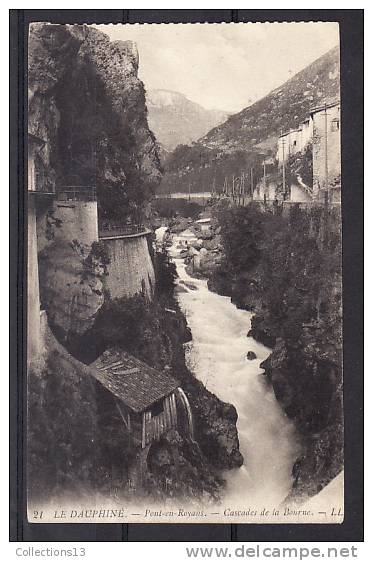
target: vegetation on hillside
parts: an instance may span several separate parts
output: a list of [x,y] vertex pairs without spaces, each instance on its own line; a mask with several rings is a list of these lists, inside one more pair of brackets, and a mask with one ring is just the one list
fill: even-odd
[[225,180],[231,187],[233,177],[237,177],[244,171],[249,176],[252,167],[254,182],[258,180],[262,173],[262,156],[256,153],[239,150],[231,154],[226,154],[196,143],[191,146],[182,145],[177,147],[174,151],[167,156],[164,166],[164,175],[158,189],[158,193],[188,192],[190,188],[190,193],[216,190],[222,192]]

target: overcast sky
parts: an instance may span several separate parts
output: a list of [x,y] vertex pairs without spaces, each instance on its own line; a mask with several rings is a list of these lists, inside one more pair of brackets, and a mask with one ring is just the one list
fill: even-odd
[[147,89],[166,89],[183,93],[190,99],[209,109],[220,109],[236,112],[247,106],[287,80],[300,70],[338,44],[339,38],[338,24],[332,23],[266,24],[204,24],[102,25],[96,26],[113,40],[134,40],[137,44],[140,58],[139,75]]

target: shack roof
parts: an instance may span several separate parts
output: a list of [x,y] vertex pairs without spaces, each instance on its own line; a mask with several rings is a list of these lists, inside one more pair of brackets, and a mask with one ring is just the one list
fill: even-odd
[[156,402],[172,393],[180,384],[179,382],[167,373],[155,369],[124,351],[117,349],[107,349],[91,366],[91,373],[102,385],[129,408],[136,413],[143,412]]

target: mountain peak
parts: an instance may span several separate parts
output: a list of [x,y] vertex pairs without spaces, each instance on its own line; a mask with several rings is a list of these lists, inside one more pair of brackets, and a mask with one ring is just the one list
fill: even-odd
[[175,91],[164,89],[156,89],[147,91],[146,97],[148,105],[153,105],[159,107],[171,105],[182,102],[184,100],[190,101],[185,95]]
[[146,96],[148,111],[148,120],[150,128],[154,133],[159,143],[163,145],[167,150],[172,151],[178,144],[190,144],[204,135],[211,129],[225,120],[229,114],[228,112],[207,109],[189,99],[183,93],[165,89],[156,89],[147,91]]

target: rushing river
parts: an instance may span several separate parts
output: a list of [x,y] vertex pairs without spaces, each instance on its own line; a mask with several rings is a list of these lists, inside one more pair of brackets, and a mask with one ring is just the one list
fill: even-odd
[[[205,280],[196,280],[187,274],[183,260],[179,256],[179,237],[174,237],[169,253],[177,267],[178,281],[185,291],[179,291],[178,299],[192,333],[193,341],[189,343],[187,355],[188,365],[198,379],[202,381],[207,388],[221,399],[234,405],[238,414],[237,426],[240,444],[240,450],[244,458],[244,464],[241,468],[224,473],[227,481],[226,493],[223,499],[225,505],[261,507],[266,505],[275,507],[287,496],[292,484],[292,466],[297,456],[298,448],[295,430],[292,423],[288,420],[274,396],[272,388],[266,381],[259,365],[270,353],[269,349],[247,336],[250,325],[251,313],[236,308],[227,297],[221,296],[209,291]],[[254,351],[258,358],[252,361],[247,360],[246,355],[249,350]]]

